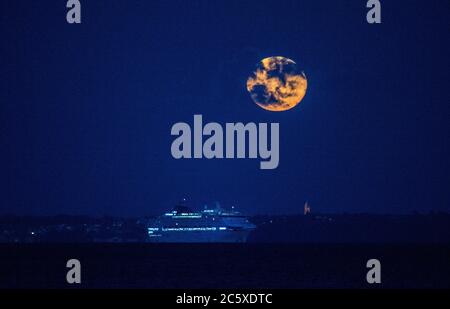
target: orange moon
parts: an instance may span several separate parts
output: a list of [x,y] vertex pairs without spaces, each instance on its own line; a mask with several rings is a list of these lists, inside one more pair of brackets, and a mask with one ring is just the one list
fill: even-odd
[[247,79],[247,88],[254,102],[263,109],[276,112],[285,111],[291,109],[300,103],[306,94],[307,86],[307,80],[304,72],[298,72],[296,64],[293,60],[279,56],[274,57],[269,57],[262,60],[258,63],[256,71]]

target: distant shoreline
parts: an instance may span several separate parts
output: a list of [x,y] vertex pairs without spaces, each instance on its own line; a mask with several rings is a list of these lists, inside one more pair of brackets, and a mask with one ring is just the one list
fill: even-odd
[[[257,226],[256,230],[251,233],[248,239],[249,243],[426,243],[433,244],[450,243],[450,213],[433,213],[431,214],[392,215],[368,214],[337,214],[331,215],[319,214],[297,215],[278,215],[274,216],[266,215],[250,216],[249,220]],[[118,243],[147,242],[146,224],[151,217],[133,218],[74,216],[67,215],[51,216],[26,216],[4,215],[0,217],[0,243]]]

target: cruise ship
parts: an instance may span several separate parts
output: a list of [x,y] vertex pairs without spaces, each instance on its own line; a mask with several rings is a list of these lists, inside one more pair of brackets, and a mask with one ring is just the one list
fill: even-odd
[[242,215],[233,209],[230,211],[226,211],[217,204],[215,208],[209,210],[206,206],[201,212],[194,212],[188,207],[181,205],[176,206],[173,210],[155,219],[149,221],[147,228],[148,232],[148,242],[175,243],[241,243],[246,242],[249,233],[257,227],[249,221],[247,217]]

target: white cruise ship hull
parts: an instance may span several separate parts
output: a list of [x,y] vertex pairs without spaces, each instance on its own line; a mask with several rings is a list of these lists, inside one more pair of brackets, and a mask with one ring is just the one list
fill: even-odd
[[148,239],[149,242],[162,243],[242,243],[246,242],[250,231],[248,230],[235,231],[229,230],[223,231],[176,231],[164,232],[150,236]]

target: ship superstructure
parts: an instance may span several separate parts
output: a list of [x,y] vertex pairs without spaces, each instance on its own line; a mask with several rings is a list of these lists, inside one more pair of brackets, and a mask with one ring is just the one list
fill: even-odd
[[211,209],[206,208],[199,212],[195,212],[186,206],[180,205],[176,206],[172,211],[150,221],[147,228],[148,232],[148,238],[150,242],[214,242],[239,243],[246,242],[249,233],[257,227],[249,221],[247,217],[234,210],[228,211],[223,209],[217,204],[215,208]]

